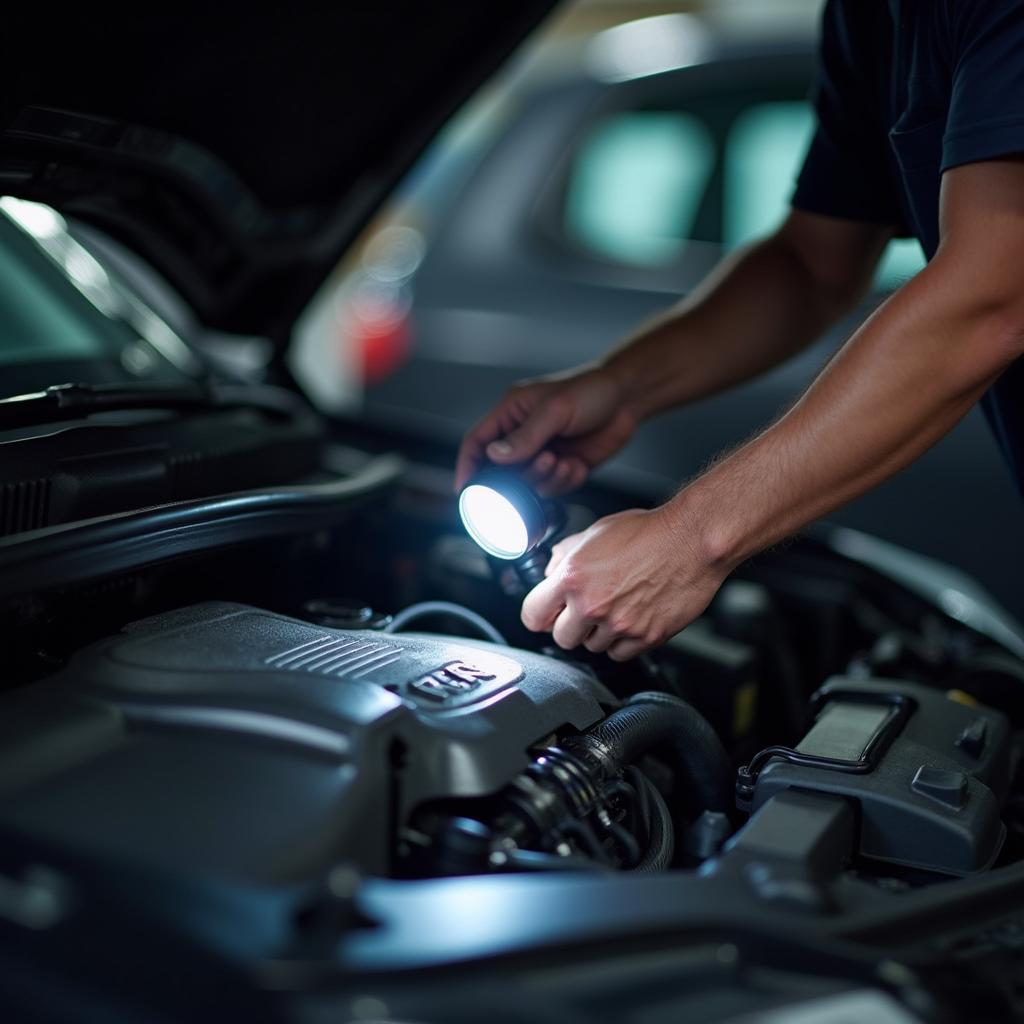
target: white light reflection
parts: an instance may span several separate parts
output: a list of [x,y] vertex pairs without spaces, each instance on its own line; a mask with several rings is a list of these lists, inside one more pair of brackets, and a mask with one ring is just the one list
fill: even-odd
[[[187,373],[196,373],[201,365],[185,343],[139,299],[129,291],[116,286],[101,263],[69,233],[66,220],[50,206],[3,195],[0,199],[0,211],[27,233],[34,238],[40,249],[57,265],[76,288],[96,309],[109,318],[122,321],[171,362]],[[142,375],[155,367],[155,359],[147,358],[137,346],[134,351],[125,350],[121,361],[128,371]]]
[[110,285],[109,279],[105,271],[92,255],[79,246],[68,248],[64,261],[64,268],[67,274],[83,289],[87,291],[109,289]]
[[46,239],[55,237],[66,231],[66,221],[55,211],[46,205],[8,196],[0,197],[0,210],[27,232],[37,239]]
[[673,13],[634,20],[605,30],[597,35],[588,46],[586,62],[589,71],[597,80],[613,82],[630,80],[692,65],[706,59],[709,51],[709,32],[700,20],[691,15]]
[[494,489],[473,483],[462,492],[459,502],[459,511],[466,529],[477,543],[486,551],[496,557],[504,559],[515,559],[526,553],[529,541],[527,527],[522,517],[511,502]]

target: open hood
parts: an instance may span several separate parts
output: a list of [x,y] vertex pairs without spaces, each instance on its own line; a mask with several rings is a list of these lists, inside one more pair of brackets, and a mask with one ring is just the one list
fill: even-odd
[[41,201],[104,230],[144,256],[186,297],[207,326],[285,339],[292,322],[359,230],[443,122],[553,6],[552,0],[494,0],[485,4],[436,5],[400,0],[355,4],[307,3],[283,5],[184,3],[162,12],[146,7],[124,14],[113,5],[21,5],[3,15],[0,119],[0,193]]

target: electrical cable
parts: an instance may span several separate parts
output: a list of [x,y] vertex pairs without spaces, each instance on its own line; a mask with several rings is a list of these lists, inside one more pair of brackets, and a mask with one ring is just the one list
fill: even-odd
[[444,615],[459,619],[474,628],[491,642],[507,646],[507,641],[499,631],[487,620],[476,612],[461,605],[444,601],[426,601],[411,605],[398,612],[383,631],[387,633],[399,632],[413,621],[430,616]]

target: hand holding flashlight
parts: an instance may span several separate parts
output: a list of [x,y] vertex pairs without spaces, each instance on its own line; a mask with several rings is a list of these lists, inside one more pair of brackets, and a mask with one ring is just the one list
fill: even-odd
[[543,501],[541,496],[562,493],[581,484],[590,470],[622,447],[632,434],[636,421],[613,374],[602,367],[518,384],[463,440],[456,473],[460,512],[468,533],[491,557],[511,562],[523,584],[532,589],[523,603],[522,620],[531,631],[551,632],[556,643],[567,650],[581,645],[619,660],[629,659],[667,640],[697,617],[711,600],[726,574],[701,556],[694,541],[704,531],[680,510],[678,499],[654,511],[633,510],[608,517],[556,545],[549,560],[549,547],[561,526],[553,526],[552,515],[558,504]]
[[528,594],[522,607],[522,621],[531,631],[550,632],[558,646],[569,650],[580,645],[593,652],[606,651],[613,660],[625,661],[667,641],[703,612],[722,583],[726,571],[713,565],[691,540],[701,534],[696,524],[688,524],[683,510],[671,503],[653,510],[631,510],[600,519],[584,532],[568,537],[554,547],[545,579]]
[[613,660],[628,660],[666,641],[704,612],[729,570],[706,556],[695,539],[703,535],[683,494],[653,511],[631,510],[603,518],[584,531],[548,547],[565,524],[564,512],[558,502],[541,500],[521,478],[509,470],[489,466],[472,479],[460,494],[459,511],[468,533],[490,557],[511,563],[528,592],[522,607],[522,622],[531,631],[550,632],[558,646],[568,650],[582,645],[592,652],[606,652]]
[[458,457],[455,488],[459,493],[488,462],[501,466],[517,466],[521,477],[543,497],[567,493],[582,484],[590,470],[619,450],[632,435],[636,421],[613,374],[605,368],[591,368],[524,382],[513,387],[485,418],[464,436]]

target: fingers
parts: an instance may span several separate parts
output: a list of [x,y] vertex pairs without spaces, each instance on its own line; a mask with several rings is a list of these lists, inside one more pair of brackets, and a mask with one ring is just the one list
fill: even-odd
[[581,458],[570,456],[561,458],[562,464],[566,467],[565,474],[560,482],[564,492],[575,490],[585,482],[590,470],[589,465]]
[[[573,379],[524,381],[513,387],[505,396],[463,439],[456,464],[455,491],[460,491],[486,460],[501,466],[528,464],[527,477],[543,497],[563,494],[581,486],[591,466],[621,447],[632,431],[632,423],[628,411],[614,407],[617,400],[605,387],[596,386],[594,374],[577,374]],[[586,455],[591,448],[599,457],[595,460]]]
[[[556,644],[563,649],[569,650],[581,645],[595,653],[606,652],[613,661],[626,661],[650,649],[650,642],[621,634],[605,621],[597,622],[584,616],[566,600],[564,584],[558,575],[550,575],[531,591],[524,600],[521,616],[524,625],[533,632],[550,632]],[[560,562],[572,548],[567,545],[559,558]]]
[[[560,434],[571,418],[571,405],[558,397],[537,403],[528,390],[514,389],[464,436],[457,459],[454,488],[459,493],[487,459],[500,466],[534,461],[539,464],[529,467],[535,483],[546,484],[552,473],[558,469],[558,459],[553,453],[542,451],[547,442]],[[556,474],[559,479],[570,476],[566,469]]]
[[593,627],[592,623],[585,622],[579,614],[574,612],[571,607],[567,606],[557,616],[552,631],[552,637],[557,645],[566,650],[570,650],[580,645],[591,631]]
[[587,619],[571,606],[563,603],[553,588],[540,596],[536,592],[551,581],[546,581],[529,594],[527,600],[534,599],[529,610],[524,602],[522,619],[525,625],[533,631],[550,631],[554,642],[563,649],[570,650],[581,645],[593,653],[607,652],[611,660],[626,661],[648,650],[651,645],[645,640],[622,636],[605,623],[596,623]]
[[457,458],[453,489],[457,495],[466,485],[472,477],[480,463],[481,449],[474,439],[467,437],[461,444]]
[[498,410],[494,410],[471,429],[462,440],[457,458],[454,486],[455,493],[460,492],[478,470],[484,459],[486,445],[500,435],[501,428]]
[[571,408],[567,402],[556,397],[541,402],[522,423],[505,433],[504,437],[489,442],[486,446],[486,455],[494,462],[501,465],[524,462],[536,456],[550,440],[563,432],[571,418]]
[[579,542],[580,534],[574,534],[564,538],[552,547],[551,556],[545,569],[545,576],[549,576],[553,575],[569,552],[571,552]]
[[615,661],[627,661],[649,649],[650,645],[642,640],[628,638],[617,640],[607,648],[608,656]]
[[561,580],[555,576],[547,578],[535,587],[524,599],[521,612],[521,619],[525,627],[534,632],[548,632],[553,629],[556,619],[565,607],[565,598]]
[[582,459],[574,456],[561,456],[547,450],[540,453],[530,464],[524,475],[527,480],[538,494],[544,497],[552,497],[565,494],[579,487],[586,479],[589,469]]
[[[590,469],[583,460],[575,456],[559,456],[549,450],[544,450],[534,457],[522,474],[524,479],[543,497],[554,497],[573,491],[583,484]],[[456,464],[454,489],[458,494],[479,469],[493,446],[486,446],[478,433],[471,433],[462,441]]]
[[522,477],[539,493],[550,477],[557,464],[557,458],[552,451],[545,450],[536,456],[521,473]]
[[615,661],[626,661],[667,640],[702,612],[719,584],[713,579],[707,580],[702,569],[694,570],[666,556],[667,545],[663,521],[652,512],[631,509],[604,518],[555,546],[543,581],[535,587],[523,602],[522,621],[529,630],[551,632],[554,642],[566,650],[582,645],[592,652],[606,652]]
[[563,649],[570,650],[583,644],[595,629],[594,623],[585,619],[572,605],[566,603],[561,586],[553,579],[549,578],[533,590],[524,602],[522,618],[525,625],[535,631],[550,631],[554,642]]
[[594,653],[599,653],[607,651],[610,646],[617,641],[616,635],[606,624],[598,624],[592,628],[584,641],[584,645],[586,649]]
[[545,480],[537,486],[538,491],[542,496],[551,497],[565,494],[578,488],[585,481],[590,468],[580,459],[573,456],[565,457],[559,456]]

